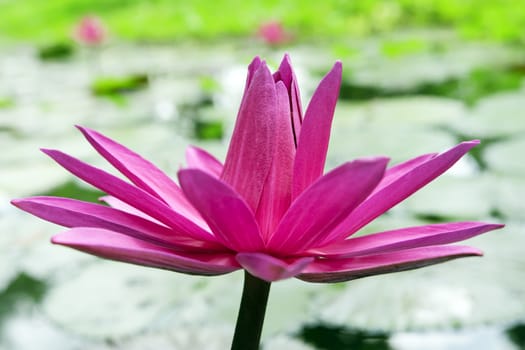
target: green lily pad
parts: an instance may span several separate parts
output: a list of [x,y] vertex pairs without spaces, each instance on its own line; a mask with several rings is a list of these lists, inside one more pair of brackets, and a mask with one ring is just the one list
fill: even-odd
[[79,200],[94,202],[98,203],[100,197],[104,195],[104,193],[98,190],[91,189],[86,186],[79,185],[79,183],[74,181],[68,181],[60,185],[51,189],[42,195],[49,196],[62,197],[73,198]]
[[446,150],[456,143],[453,137],[444,131],[430,129],[422,127],[402,125],[370,125],[366,123],[357,126],[355,120],[338,118],[334,122],[327,160],[327,164],[330,168],[356,158],[383,155],[391,157],[391,164],[395,164],[426,153],[439,152]]
[[508,219],[517,220],[523,220],[525,217],[525,201],[522,199],[525,198],[525,179],[519,175],[518,177],[499,175],[495,175],[491,182],[492,186],[491,188],[495,211],[506,220]]
[[72,44],[68,42],[58,42],[60,43],[55,43],[40,47],[38,50],[38,58],[45,61],[50,60],[64,60],[70,58],[74,53],[74,48]]
[[388,343],[388,334],[384,332],[371,332],[360,330],[349,329],[341,326],[319,325],[307,325],[301,329],[298,336],[306,342],[316,346],[316,348],[329,350],[348,349],[379,350],[390,350],[391,348]]
[[21,303],[26,302],[37,303],[42,299],[47,287],[45,282],[34,278],[31,276],[24,273],[19,273],[9,284],[6,289],[0,292],[0,326],[6,320],[9,315],[15,311],[17,306]]
[[49,239],[53,234],[63,230],[63,228],[50,224],[21,211],[8,203],[6,198],[4,208],[0,208],[0,232],[4,233],[0,235],[0,265],[5,267],[0,270],[0,291],[18,275],[24,273],[38,280],[49,282],[61,274],[67,272],[90,259],[88,255],[83,255],[68,249],[62,249],[49,243]]
[[356,118],[355,122],[377,126],[395,126],[400,125],[404,126],[431,127],[443,127],[463,118],[467,115],[468,111],[462,103],[452,99],[436,97],[414,96],[402,97],[383,99],[375,99],[370,101],[359,103],[339,103],[336,109],[336,118]]
[[150,269],[124,264],[98,260],[93,264],[85,267],[73,275],[68,276],[50,290],[44,301],[43,308],[46,314],[55,322],[74,333],[101,339],[116,339],[135,334],[141,331],[154,328],[164,312],[173,308],[177,309],[185,307],[187,299],[191,298],[194,293],[201,288],[202,279],[155,269]]
[[[350,78],[352,84],[378,89],[379,92],[404,94],[417,92],[418,89],[435,87],[434,92],[442,96],[445,91],[452,91],[456,88],[459,81],[466,79],[473,86],[478,86],[486,82],[476,74],[470,73],[484,70],[489,66],[493,70],[503,69],[520,61],[520,51],[499,44],[489,43],[467,43],[459,41],[450,36],[446,45],[446,50],[434,51],[427,51],[414,54],[395,57],[383,57],[376,55],[365,55],[361,61],[350,62],[350,69],[353,73]],[[456,90],[460,95],[468,91]],[[446,88],[448,85],[449,89],[440,89],[440,87]]]
[[[314,296],[320,292],[320,286],[303,282],[295,279],[291,279],[273,284],[271,290],[266,313],[265,324],[263,331],[263,339],[270,339],[274,335],[280,332],[297,330],[303,322],[309,321],[311,316],[309,310],[309,306]],[[207,318],[213,322],[228,323],[233,327],[240,301],[242,285],[242,279],[239,273],[221,279],[231,278],[231,283],[223,283],[223,281],[214,281],[207,286],[211,291],[210,295],[212,303],[209,308]],[[228,298],[214,297],[225,295],[227,292]],[[235,290],[231,286],[238,286]]]
[[[74,336],[59,328],[37,312],[24,312],[22,311],[8,319],[2,330],[2,337],[0,337],[0,348],[5,349],[30,350],[47,349],[61,350],[80,349],[95,349],[99,350],[96,343],[89,339]],[[27,337],[27,333],[30,328],[31,332],[31,337]],[[108,346],[105,350],[111,350]]]
[[445,174],[441,176],[398,205],[395,210],[405,211],[405,210],[415,215],[425,219],[439,221],[470,220],[477,220],[489,217],[495,205],[495,200],[492,195],[493,189],[499,185],[489,177],[484,177],[479,174],[474,176],[453,176]]
[[135,74],[130,76],[118,77],[107,77],[99,78],[93,82],[91,86],[91,90],[95,96],[103,96],[135,91],[143,89],[148,86],[149,79],[147,75],[143,74]]
[[420,350],[421,344],[425,344],[425,349],[431,350],[452,349],[462,350],[465,349],[490,350],[496,349],[501,350],[516,350],[499,326],[482,326],[471,329],[464,329],[459,332],[456,330],[443,330],[420,332],[406,332],[394,333],[389,341],[394,349],[411,350]]
[[7,109],[13,107],[15,104],[14,100],[12,98],[0,97],[0,109]]
[[20,197],[44,193],[50,188],[60,185],[68,180],[68,173],[59,167],[49,162],[40,161],[30,164],[22,164],[2,168],[2,175],[0,178],[0,194],[9,197]]
[[525,132],[525,90],[521,90],[512,92],[498,93],[481,99],[471,111],[466,118],[456,120],[449,126],[465,135],[471,135],[476,138],[491,137],[509,137]]
[[488,168],[500,174],[510,174],[520,176],[525,175],[525,162],[522,161],[522,155],[525,148],[525,138],[521,135],[514,138],[493,145],[485,151],[485,158]]
[[505,331],[511,341],[521,349],[525,348],[525,324],[521,323],[514,325]]

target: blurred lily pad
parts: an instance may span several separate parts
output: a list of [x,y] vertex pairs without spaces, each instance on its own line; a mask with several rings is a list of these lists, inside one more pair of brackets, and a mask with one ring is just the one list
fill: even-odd
[[[235,273],[205,280],[201,289],[195,292],[195,298],[187,298],[184,309],[174,309],[165,316],[162,322],[163,329],[171,329],[180,324],[191,325],[195,326],[221,324],[234,328],[242,290],[242,273]],[[315,296],[322,292],[322,286],[307,283],[294,279],[272,284],[262,336],[263,341],[270,341],[275,335],[284,333],[298,331],[304,322],[309,321],[312,316],[310,308],[311,303]]]
[[497,326],[486,327],[482,326],[471,329],[465,329],[460,331],[454,330],[441,330],[421,332],[402,332],[394,334],[390,339],[390,343],[394,349],[405,350],[420,350],[423,343],[426,350],[462,350],[466,349],[489,350],[517,350],[505,335],[501,327]]
[[336,124],[340,118],[356,124],[353,126],[357,128],[361,125],[374,126],[401,126],[424,127],[432,128],[439,127],[443,127],[462,119],[468,114],[468,111],[462,103],[452,99],[436,97],[418,96],[409,96],[405,97],[387,98],[383,99],[379,98],[364,102],[339,102],[336,109],[336,114],[334,121]]
[[391,97],[411,95],[417,95],[436,96],[452,98],[462,101],[468,105],[472,105],[485,96],[501,91],[517,90],[521,87],[523,80],[523,75],[510,70],[475,69],[465,76],[457,78],[448,78],[445,80],[437,82],[424,82],[412,87],[395,89],[391,88],[384,88],[371,85],[361,85],[351,81],[344,81],[342,88],[341,97],[346,100],[359,100],[376,98],[381,97]]
[[511,137],[519,134],[525,132],[525,90],[521,89],[517,91],[497,93],[483,98],[473,107],[466,118],[456,120],[449,126],[463,134],[475,136],[476,138],[493,137]]
[[27,301],[34,303],[39,302],[43,297],[47,287],[46,283],[22,272],[15,277],[3,291],[0,291],[0,326],[9,314],[14,311],[19,303]]
[[4,233],[0,235],[0,266],[4,267],[0,271],[0,290],[4,289],[8,284],[21,274],[25,274],[37,280],[51,283],[53,279],[57,278],[63,273],[68,273],[71,269],[75,269],[78,265],[92,258],[86,255],[79,254],[67,249],[59,249],[49,243],[50,236],[62,229],[55,225],[32,218],[27,214],[10,205],[5,199],[6,208],[0,211],[0,232]]
[[145,74],[134,74],[129,76],[117,77],[104,77],[96,79],[91,85],[91,90],[95,96],[104,96],[118,94],[140,90],[145,88],[148,86],[149,80],[148,76]]
[[205,140],[218,140],[222,139],[223,135],[223,126],[222,121],[218,120],[212,121],[202,120],[198,120],[194,122],[194,131],[196,139]]
[[99,198],[105,194],[98,190],[85,186],[81,186],[78,182],[74,181],[68,181],[55,187],[44,193],[41,195],[50,196],[73,198],[80,200],[94,202],[99,203]]
[[319,325],[307,325],[301,329],[298,336],[308,343],[314,345],[318,349],[329,350],[350,349],[373,350],[390,350],[391,348],[388,343],[389,333],[374,331],[370,332],[362,330],[349,329],[341,326]]
[[455,144],[454,138],[449,134],[443,131],[414,126],[400,125],[370,125],[364,124],[358,125],[350,119],[338,118],[334,123],[327,161],[327,166],[332,167],[353,159],[361,157],[384,155],[391,157],[391,164],[395,164],[425,153],[440,152],[449,148]]
[[[345,77],[342,92],[343,97],[362,99],[367,98],[385,96],[395,96],[411,94],[428,94],[438,96],[447,96],[470,102],[480,97],[497,91],[515,87],[516,81],[522,73],[512,69],[516,63],[520,62],[522,54],[521,50],[494,43],[468,43],[457,40],[454,36],[446,35],[446,38],[440,38],[439,42],[440,50],[428,50],[408,55],[402,55],[395,57],[386,57],[372,53],[365,55],[359,60],[349,62],[350,69],[352,74]],[[352,95],[352,90],[367,89],[366,93]]]
[[525,198],[525,179],[521,176],[515,176],[493,175],[491,191],[492,193],[492,198],[494,201],[494,207],[499,215],[506,220],[525,221],[525,201],[522,199]]
[[494,191],[494,187],[498,186],[491,177],[485,177],[480,174],[472,176],[453,176],[445,174],[426,186],[398,205],[395,210],[406,210],[413,214],[426,220],[439,221],[476,220],[490,217],[491,211],[494,209],[496,200],[492,195]]
[[[124,264],[98,260],[95,264],[86,267],[56,284],[49,292],[42,307],[48,316],[63,327],[74,333],[101,339],[117,339],[143,331],[154,329],[162,318],[162,314],[170,310],[184,309],[196,291],[202,288],[202,279],[174,273]],[[82,301],[78,300],[78,295],[82,295]],[[201,315],[201,320],[206,316]]]
[[519,323],[509,327],[506,331],[506,333],[510,340],[520,349],[525,349],[525,324],[521,323]]
[[72,44],[68,42],[59,42],[41,46],[38,50],[38,57],[42,60],[62,60],[70,58],[74,53],[74,48]]
[[525,137],[519,136],[507,140],[507,141],[492,145],[486,152],[485,157],[488,167],[492,170],[500,174],[511,174],[521,176],[525,175],[525,162],[521,161],[523,153],[525,149]]
[[0,97],[0,109],[6,109],[14,106],[14,103],[15,105],[14,99],[5,97]]

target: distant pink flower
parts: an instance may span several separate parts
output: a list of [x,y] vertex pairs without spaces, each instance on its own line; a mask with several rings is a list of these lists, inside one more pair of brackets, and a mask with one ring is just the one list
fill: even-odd
[[258,30],[258,36],[266,43],[270,45],[281,45],[289,42],[292,38],[291,34],[286,31],[283,26],[281,22],[275,21],[270,21],[261,24]]
[[86,16],[79,22],[74,31],[74,38],[81,43],[88,45],[98,45],[102,43],[106,38],[106,30],[103,24],[99,18],[94,16]]
[[271,74],[264,61],[256,57],[249,66],[245,91],[224,165],[207,152],[197,147],[190,147],[186,154],[188,166],[178,172],[179,185],[151,163],[132,151],[97,132],[83,127],[78,128],[98,152],[130,181],[129,182],[56,150],[42,150],[74,175],[108,194],[103,200],[110,206],[57,197],[35,197],[13,200],[13,204],[28,212],[69,229],[52,237],[53,242],[105,258],[197,275],[218,275],[242,269],[267,282],[293,277],[312,282],[340,282],[368,276],[417,268],[461,257],[482,255],[476,248],[448,244],[499,228],[503,225],[475,222],[441,223],[387,231],[353,238],[354,233],[440,175],[479,142],[473,141],[464,142],[440,154],[426,154],[388,168],[388,157],[358,158],[323,174],[332,120],[341,82],[342,65],[338,61],[320,83],[303,116],[297,83],[289,59],[286,55],[276,73]]

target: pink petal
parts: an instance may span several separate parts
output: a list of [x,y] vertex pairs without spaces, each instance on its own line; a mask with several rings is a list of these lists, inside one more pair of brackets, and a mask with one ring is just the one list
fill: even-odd
[[148,215],[158,220],[164,224],[190,237],[200,241],[213,242],[218,242],[210,233],[204,230],[188,219],[173,210],[160,200],[147,192],[124,181],[98,168],[94,167],[64,153],[56,150],[49,150],[43,149],[42,151],[48,155],[58,163],[77,177],[107,193],[134,207]]
[[275,120],[277,112],[277,100],[275,86],[273,79],[266,65],[262,63],[256,71],[243,99],[230,144],[221,178],[235,189],[246,201],[251,209],[255,212],[260,200],[264,185],[271,167],[274,147]]
[[390,253],[355,257],[344,259],[320,259],[313,262],[297,277],[302,280],[309,282],[328,283],[342,282],[364,277],[414,269],[431,265],[462,257],[475,256],[481,256],[482,252],[474,248],[466,246],[433,246],[406,250]]
[[79,129],[95,149],[118,170],[140,188],[152,195],[165,202],[184,216],[192,218],[192,221],[198,222],[202,220],[184,197],[180,189],[176,183],[163,172],[150,162],[139,155],[120,144],[93,130],[78,126]]
[[282,81],[285,85],[288,93],[291,109],[292,130],[293,128],[295,146],[299,137],[302,120],[301,100],[296,77],[292,67],[290,57],[286,53],[277,71],[274,75],[274,79],[277,81]]
[[219,178],[223,170],[223,164],[219,161],[212,155],[206,151],[198,147],[194,146],[189,146],[186,150],[186,159],[188,168],[196,168],[206,172],[211,175],[215,177]]
[[396,176],[387,181],[380,190],[376,191],[352,212],[334,231],[325,241],[323,244],[328,244],[348,236],[360,229],[371,221],[391,208],[436,178],[448,169],[473,147],[477,145],[480,141],[468,141],[460,144],[443,153],[440,154],[413,168],[407,167],[408,171],[404,172],[402,171]]
[[243,199],[229,186],[225,183],[198,169],[185,169],[178,172],[179,180],[186,196],[199,211],[217,237],[227,246],[233,250],[238,251],[255,251],[263,248],[264,244],[257,224],[251,210]]
[[379,182],[383,176],[388,159],[383,157],[360,159],[342,165],[322,177],[299,196],[291,205],[268,244],[268,250],[280,254],[298,253],[317,245],[358,205],[367,197]]
[[270,234],[274,231],[287,209],[289,208],[291,200],[291,193],[292,171],[295,148],[290,117],[290,108],[288,95],[285,86],[280,80],[276,85],[279,109],[276,120],[275,139],[275,152],[273,158],[272,166],[264,187],[259,206],[256,213],[256,217],[261,229],[264,238],[268,238]]
[[104,258],[140,265],[196,275],[218,275],[228,273],[239,269],[239,265],[235,260],[233,255],[225,253],[215,253],[205,254],[176,252],[127,236],[108,230],[92,228],[77,227],[56,235],[52,239],[53,243],[66,246],[94,255]]
[[318,249],[313,249],[309,251],[310,254],[323,256],[329,258],[346,258],[350,257],[390,252],[426,246],[442,245],[452,243],[470,238],[483,233],[503,227],[505,225],[483,223],[479,222],[456,222],[421,226],[392,230],[344,240]]
[[254,276],[269,282],[280,280],[293,277],[302,272],[314,259],[310,257],[282,260],[266,254],[260,253],[240,253],[236,255],[237,262],[238,261],[244,269]]
[[99,200],[105,203],[111,207],[128,213],[137,216],[141,217],[145,219],[162,225],[162,223],[150,216],[122,201],[112,196],[107,195],[99,198]]
[[247,91],[249,87],[250,86],[256,71],[258,70],[263,63],[260,58],[259,56],[256,56],[251,62],[248,66],[247,78],[246,79],[244,91],[239,110],[243,108],[242,107],[245,102],[247,94]]
[[292,112],[292,118],[294,135],[296,148],[300,137],[300,133],[303,120],[302,106],[299,87],[297,82],[294,76],[294,80],[292,80],[290,96],[291,100]]
[[342,64],[337,61],[333,68],[323,79],[314,93],[306,111],[297,146],[297,152],[294,165],[293,194],[294,199],[312,183],[323,174],[326,156],[330,135],[330,130],[336,103],[338,98],[342,72]]
[[181,234],[172,229],[116,209],[101,205],[67,198],[53,197],[32,197],[13,200],[12,204],[23,210],[50,222],[67,227],[90,227],[110,230],[158,245],[177,250],[225,250],[221,245],[198,241]]
[[422,155],[404,162],[398,164],[392,167],[387,169],[383,178],[379,184],[374,190],[371,195],[376,193],[385,187],[386,187],[404,175],[431,159],[435,157],[437,153],[428,154]]
[[250,85],[256,72],[263,63],[263,61],[261,61],[260,57],[256,56],[248,66],[248,71],[245,89],[245,93],[247,92],[246,91]]

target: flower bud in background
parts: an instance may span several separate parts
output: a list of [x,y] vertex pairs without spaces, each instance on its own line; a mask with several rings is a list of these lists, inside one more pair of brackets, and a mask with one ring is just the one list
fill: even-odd
[[274,46],[282,45],[288,43],[292,40],[292,35],[286,31],[281,22],[274,20],[272,21],[264,22],[259,26],[257,34],[265,43],[269,45]]
[[98,17],[94,16],[86,16],[81,19],[74,29],[73,38],[78,42],[85,45],[98,45],[102,44],[105,40],[107,36],[107,32],[102,22]]

